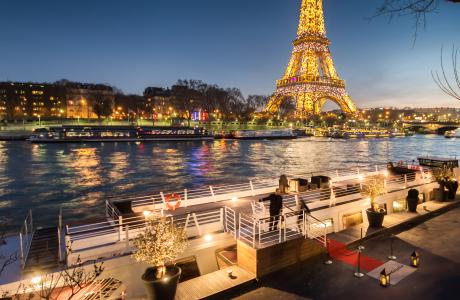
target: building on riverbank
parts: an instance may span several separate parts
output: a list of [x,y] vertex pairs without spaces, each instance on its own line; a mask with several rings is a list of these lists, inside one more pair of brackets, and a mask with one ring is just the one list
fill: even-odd
[[113,107],[114,97],[113,88],[107,85],[99,84],[86,84],[62,80],[54,83],[11,82],[0,82],[0,120],[28,120],[42,118],[96,118],[97,116],[93,108],[95,103],[108,101]]

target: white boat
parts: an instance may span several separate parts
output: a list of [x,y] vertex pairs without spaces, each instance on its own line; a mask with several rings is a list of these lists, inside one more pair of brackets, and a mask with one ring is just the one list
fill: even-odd
[[447,138],[455,138],[456,136],[456,131],[454,130],[449,130],[451,131],[446,131],[444,135],[446,139]]
[[286,129],[288,130],[241,130],[233,132],[233,137],[236,139],[246,139],[250,140],[259,139],[293,139],[297,138],[297,135],[290,129]]

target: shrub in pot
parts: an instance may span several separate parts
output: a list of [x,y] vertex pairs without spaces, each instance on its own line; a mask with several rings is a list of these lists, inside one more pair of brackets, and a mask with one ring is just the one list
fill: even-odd
[[168,263],[172,263],[187,247],[187,241],[185,231],[173,224],[171,218],[158,217],[148,219],[145,231],[135,238],[134,243],[135,250],[133,255],[136,260],[148,263],[151,267],[146,270],[142,277],[147,293],[148,299],[153,300],[173,300],[175,296],[178,282],[181,274],[181,268],[172,265],[167,266]]
[[419,191],[416,189],[410,189],[406,198],[407,203],[409,212],[415,212],[417,211],[417,207],[419,200]]
[[455,179],[452,179],[447,182],[446,187],[448,190],[448,194],[447,199],[451,200],[455,200],[455,199],[459,184],[458,183]]
[[[435,169],[433,171],[434,176],[439,185],[439,190],[440,194],[439,197],[441,201],[444,201],[448,199],[451,195],[453,190],[453,186],[451,186],[451,182],[455,180],[454,177],[452,170],[446,166],[443,166],[443,167]],[[458,185],[457,183],[457,187],[458,189]],[[456,194],[456,189],[455,192]],[[455,199],[455,194],[454,197]]]
[[363,187],[361,193],[366,196],[369,196],[371,206],[366,211],[367,216],[370,227],[374,228],[378,228],[382,227],[384,218],[386,211],[380,208],[376,202],[376,197],[386,192],[385,181],[385,176],[381,175],[374,175],[376,176],[371,176],[367,178],[363,184]]

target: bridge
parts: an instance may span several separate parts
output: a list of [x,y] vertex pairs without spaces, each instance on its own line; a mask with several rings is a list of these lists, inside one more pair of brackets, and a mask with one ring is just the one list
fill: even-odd
[[443,121],[445,122],[439,121],[404,121],[403,124],[404,127],[410,129],[414,130],[427,129],[443,135],[446,131],[453,130],[460,128],[460,122],[452,121]]

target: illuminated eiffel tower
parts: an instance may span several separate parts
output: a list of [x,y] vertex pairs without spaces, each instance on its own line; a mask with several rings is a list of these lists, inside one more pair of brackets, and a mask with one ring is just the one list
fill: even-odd
[[292,55],[283,78],[277,81],[277,88],[272,98],[267,105],[267,111],[272,114],[276,114],[279,110],[282,103],[288,99],[295,99],[296,107],[296,117],[303,118],[313,114],[320,114],[327,99],[333,101],[346,113],[352,113],[356,111],[356,107],[347,93],[345,86],[345,82],[338,76],[330,53],[329,46],[330,41],[327,39],[326,34],[322,0],[302,0],[301,10],[297,36],[293,43],[293,47]]

